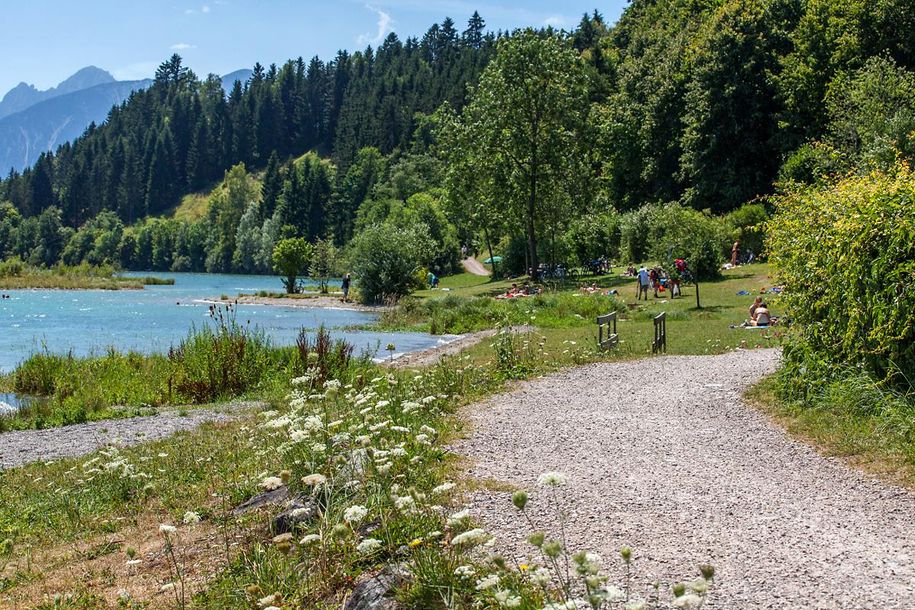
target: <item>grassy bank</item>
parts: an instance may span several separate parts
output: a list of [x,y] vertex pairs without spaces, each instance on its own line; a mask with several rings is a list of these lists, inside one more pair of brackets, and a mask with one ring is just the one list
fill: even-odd
[[31,289],[100,289],[108,290],[129,289],[141,289],[146,285],[174,284],[174,280],[151,277],[124,277],[117,274],[117,270],[108,265],[92,266],[85,263],[77,266],[71,266],[60,264],[50,268],[45,268],[28,265],[17,259],[10,259],[0,262],[0,290]]
[[751,390],[748,396],[760,408],[796,437],[815,446],[824,454],[841,458],[848,463],[896,484],[915,489],[915,396],[885,390],[864,374],[848,372],[825,384],[822,390],[804,400],[791,400],[781,391],[784,381],[777,375],[769,378]]

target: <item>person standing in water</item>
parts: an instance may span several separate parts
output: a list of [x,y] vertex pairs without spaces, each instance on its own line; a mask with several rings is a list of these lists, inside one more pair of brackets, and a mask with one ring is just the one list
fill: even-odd
[[346,273],[343,278],[342,282],[343,302],[347,302],[350,286],[351,279],[350,278],[350,274]]

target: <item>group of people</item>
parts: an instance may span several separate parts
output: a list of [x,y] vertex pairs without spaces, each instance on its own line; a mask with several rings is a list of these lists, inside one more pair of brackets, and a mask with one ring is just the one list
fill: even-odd
[[542,286],[532,286],[529,282],[525,282],[520,288],[517,283],[512,284],[510,289],[506,293],[498,295],[494,298],[501,299],[508,299],[531,296],[542,294],[543,290]]
[[641,300],[643,295],[645,300],[648,301],[648,290],[653,288],[654,298],[660,298],[659,294],[668,291],[671,299],[681,295],[680,282],[679,278],[672,277],[667,271],[660,267],[654,267],[649,270],[643,265],[636,274],[638,278],[638,287],[637,300]]

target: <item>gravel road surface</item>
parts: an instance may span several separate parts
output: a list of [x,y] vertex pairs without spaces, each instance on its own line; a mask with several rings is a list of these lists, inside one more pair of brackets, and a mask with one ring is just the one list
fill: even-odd
[[[776,366],[778,353],[767,349],[699,357],[664,357],[625,363],[599,363],[519,385],[518,389],[468,408],[473,431],[454,448],[470,458],[469,475],[506,482],[534,492],[529,507],[545,526],[545,493],[538,493],[537,476],[547,470],[567,473],[568,485],[558,489],[569,514],[569,547],[601,553],[618,583],[622,573],[617,563],[618,549],[627,544],[635,550],[637,573],[643,582],[655,578],[667,583],[698,576],[697,564],[708,562],[717,567],[717,583],[710,609],[915,609],[915,494],[872,479],[794,440],[741,400],[741,392]],[[526,557],[532,548],[523,542],[530,530],[519,522],[508,493],[483,490],[468,494],[470,508],[499,539],[498,548],[507,556]]]
[[208,421],[226,421],[237,416],[237,412],[258,407],[262,404],[252,401],[222,405],[217,408],[200,408],[188,410],[186,415],[181,415],[176,411],[166,411],[157,415],[107,420],[40,430],[11,431],[0,434],[0,470],[19,466],[36,461],[50,461],[62,458],[80,456],[110,444],[127,446],[160,439],[180,431],[193,429]]

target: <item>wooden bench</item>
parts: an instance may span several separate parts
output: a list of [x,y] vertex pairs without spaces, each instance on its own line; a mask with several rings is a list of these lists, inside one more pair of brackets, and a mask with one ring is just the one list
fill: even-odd
[[597,321],[599,332],[598,346],[601,351],[606,351],[614,347],[618,346],[619,341],[617,331],[617,311],[597,317]]

